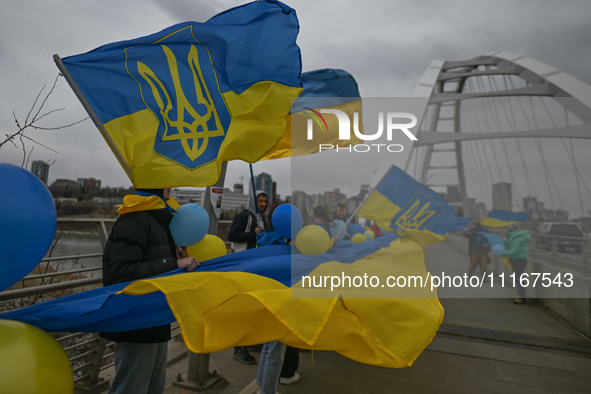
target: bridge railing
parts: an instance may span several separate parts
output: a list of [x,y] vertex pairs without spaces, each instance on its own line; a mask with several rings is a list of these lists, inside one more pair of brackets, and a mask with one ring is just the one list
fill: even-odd
[[[44,302],[53,299],[85,291],[102,286],[102,266],[72,269],[68,270],[54,270],[48,267],[54,267],[68,261],[74,261],[79,262],[88,259],[102,257],[102,253],[91,253],[43,258],[36,270],[44,273],[31,273],[23,278],[9,289],[4,291],[0,292],[0,315],[9,311]],[[100,393],[108,389],[109,382],[100,377],[101,372],[114,365],[113,356],[114,342],[107,341],[99,337],[97,333],[63,333],[55,332],[50,334],[63,346],[71,362],[74,374],[75,389],[76,393]],[[93,225],[98,226],[98,239],[103,250],[108,238],[110,228],[117,219],[97,218],[58,218],[58,224]],[[182,336],[177,322],[173,323],[171,335],[173,339]],[[220,221],[220,223],[231,223],[231,221]]]
[[532,238],[530,245],[530,256],[533,258],[539,258],[549,262],[554,265],[558,265],[575,270],[583,274],[587,274],[591,271],[589,262],[590,258],[589,253],[591,249],[589,245],[590,239],[585,237],[578,237],[558,236],[535,234],[531,234]]
[[[102,253],[92,253],[43,258],[35,272],[43,272],[29,274],[7,290],[0,292],[0,314],[68,295],[81,292],[102,286],[102,267],[93,267],[72,269],[61,271],[54,268],[68,261],[74,261],[78,262],[102,256]],[[110,383],[100,377],[100,373],[113,365],[113,343],[100,338],[97,333],[68,333],[54,332],[50,334],[63,346],[71,362],[74,375],[75,391],[81,393],[99,393],[105,391]],[[116,219],[70,218],[58,218],[58,223],[79,224],[96,224],[99,230],[98,238],[103,248],[108,237],[107,229],[110,224],[114,223]],[[173,337],[181,336],[178,324],[174,324],[172,333]]]

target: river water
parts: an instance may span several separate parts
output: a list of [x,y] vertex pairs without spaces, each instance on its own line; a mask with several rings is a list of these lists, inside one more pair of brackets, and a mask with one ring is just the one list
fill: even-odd
[[[56,235],[56,244],[54,248],[48,252],[45,257],[50,257],[72,256],[88,254],[102,253],[102,246],[98,234],[75,232],[60,232],[59,229]],[[53,268],[60,271],[84,268],[98,267],[102,266],[102,257],[91,257],[93,258],[70,259],[62,261],[52,262],[50,264]],[[95,275],[102,273],[99,271],[92,271]],[[51,256],[48,254],[51,252]],[[87,276],[91,276],[89,273]]]

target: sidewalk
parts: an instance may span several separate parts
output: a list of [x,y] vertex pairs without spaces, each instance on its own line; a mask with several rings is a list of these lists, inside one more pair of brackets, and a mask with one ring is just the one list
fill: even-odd
[[[283,394],[302,393],[421,393],[574,393],[589,392],[591,385],[591,342],[566,326],[532,301],[522,305],[515,305],[512,298],[471,299],[459,298],[448,298],[440,300],[445,309],[444,321],[436,337],[412,366],[404,369],[389,369],[360,364],[333,352],[319,351],[300,353],[300,381],[288,386],[280,385],[278,391]],[[232,348],[211,355],[210,371],[215,370],[229,382],[207,391],[213,393],[241,393],[255,378],[257,366],[241,364],[232,358]],[[463,274],[467,267],[467,256],[447,243],[426,247],[426,264],[430,270],[433,266],[455,275]],[[172,381],[178,373],[186,373],[186,358],[169,366],[167,394],[193,393],[173,386]],[[243,394],[255,392],[250,388]],[[507,297],[513,294],[508,290]]]

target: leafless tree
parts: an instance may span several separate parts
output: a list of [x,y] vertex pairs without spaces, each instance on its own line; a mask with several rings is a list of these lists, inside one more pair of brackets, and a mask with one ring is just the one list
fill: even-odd
[[[38,124],[43,119],[54,113],[64,110],[63,108],[45,111],[44,108],[48,100],[55,88],[58,80],[61,75],[59,73],[49,91],[43,98],[43,93],[47,85],[43,86],[30,109],[24,121],[20,121],[17,116],[15,111],[13,111],[13,116],[16,126],[16,132],[9,134],[5,134],[5,139],[0,142],[0,150],[5,144],[10,143],[15,147],[23,149],[23,160],[21,166],[24,167],[28,164],[29,159],[34,147],[33,146],[27,154],[26,140],[56,153],[58,152],[53,149],[43,144],[25,134],[31,129],[38,130],[57,130],[70,127],[85,121],[87,118],[65,125],[54,127],[43,127]],[[54,162],[48,162],[49,166]]]

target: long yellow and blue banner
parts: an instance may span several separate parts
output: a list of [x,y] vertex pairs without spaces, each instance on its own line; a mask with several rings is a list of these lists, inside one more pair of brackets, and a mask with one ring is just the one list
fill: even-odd
[[302,90],[300,49],[296,44],[299,24],[295,11],[279,1],[256,1],[221,13],[204,23],[188,22],[178,24],[151,35],[131,40],[112,43],[83,54],[67,57],[56,61],[136,187],[141,188],[160,188],[184,186],[207,186],[217,182],[223,161],[239,159],[249,162],[256,162],[283,137],[293,97],[297,97]]
[[[271,246],[252,249],[203,262],[196,271],[189,273],[178,270],[158,277],[104,287],[49,301],[3,314],[1,318],[22,321],[48,331],[77,332],[113,332],[137,329],[178,321],[186,343],[193,352],[209,353],[240,345],[249,345],[276,340],[298,348],[336,351],[358,362],[394,368],[409,367],[434,337],[443,319],[443,309],[434,291],[428,287],[407,296],[398,293],[387,294],[388,287],[376,289],[387,293],[377,296],[358,286],[339,289],[308,287],[302,281],[303,276],[322,276],[325,267],[339,265],[347,275],[359,276],[366,272],[376,272],[375,268],[390,275],[421,277],[428,275],[424,265],[422,249],[413,242],[401,242],[396,235],[390,234],[358,244],[343,241],[323,255],[307,256],[293,252],[289,246]],[[309,291],[313,296],[292,297],[293,286],[300,291]]]
[[481,225],[489,227],[498,228],[506,227],[513,223],[523,224],[529,220],[529,215],[523,212],[516,213],[508,211],[502,210],[493,210],[481,221]]
[[457,216],[450,207],[436,192],[421,184],[397,167],[393,166],[364,203],[358,212],[358,216],[375,222],[379,228],[394,232],[403,239],[409,238],[422,246],[443,241],[449,233],[465,228],[471,219]]

